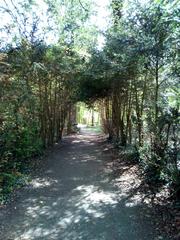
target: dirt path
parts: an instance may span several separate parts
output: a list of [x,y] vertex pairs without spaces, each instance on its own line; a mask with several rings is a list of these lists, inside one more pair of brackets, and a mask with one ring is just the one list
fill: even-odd
[[0,212],[0,240],[86,240],[143,240],[166,239],[158,237],[155,225],[152,224],[152,220],[147,213],[149,210],[147,206],[139,204],[128,204],[127,199],[127,192],[122,188],[117,187],[111,180],[110,174],[107,170],[106,166],[112,159],[110,151],[106,151],[106,146],[98,135],[87,131],[75,137],[69,137],[64,140],[62,144],[56,146],[53,151],[46,160],[43,168],[40,174],[33,177],[32,186],[22,190],[20,195],[15,202]]

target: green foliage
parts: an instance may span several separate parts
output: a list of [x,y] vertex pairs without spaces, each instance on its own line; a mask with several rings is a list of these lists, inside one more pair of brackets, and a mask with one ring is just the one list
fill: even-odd
[[130,145],[135,145],[140,154],[140,161],[144,168],[148,181],[154,184],[159,181],[163,181],[172,185],[179,190],[179,170],[178,145],[179,139],[178,135],[179,113],[179,95],[178,86],[179,78],[178,43],[178,34],[179,26],[177,22],[179,18],[179,10],[173,5],[164,1],[153,1],[146,4],[135,3],[123,4],[122,2],[112,1],[112,26],[106,31],[106,43],[104,49],[99,52],[96,50],[91,52],[92,58],[85,63],[86,69],[80,79],[79,94],[81,101],[92,102],[101,99],[102,103],[100,107],[106,132],[109,132],[109,137],[120,149]]
[[[53,144],[61,139],[68,115],[72,105],[77,101],[78,83],[77,83],[80,73],[84,72],[83,58],[86,52],[95,42],[97,38],[97,32],[94,26],[87,26],[91,13],[92,6],[91,1],[60,1],[46,1],[40,6],[39,1],[21,1],[17,0],[16,5],[12,1],[0,3],[0,12],[5,19],[8,19],[8,23],[3,22],[3,26],[0,30],[3,34],[0,40],[2,47],[0,51],[0,99],[1,103],[0,108],[0,173],[1,171],[0,181],[1,195],[10,193],[17,184],[21,180],[25,170],[29,164],[30,160],[33,162],[34,157],[40,155],[45,148]],[[51,45],[48,41],[52,34],[54,39]],[[94,37],[92,40],[88,37],[94,33]],[[42,7],[42,12],[38,10]],[[82,50],[82,54],[78,53]]]
[[19,188],[27,184],[28,182],[29,181],[27,176],[18,172],[15,172],[11,173],[1,173],[0,176],[0,201],[1,203],[5,203],[8,199],[8,196],[13,192],[14,188]]
[[140,159],[143,167],[146,174],[147,180],[148,182],[154,184],[158,181],[160,180],[164,180],[161,175],[163,167],[164,167],[164,159],[161,159],[151,146],[147,144],[144,144],[139,150],[140,155]]
[[104,73],[104,70],[105,66],[108,70],[109,66],[109,65],[105,58],[104,54],[100,52],[93,51],[91,59],[84,63],[84,67],[83,71],[80,72],[78,86],[77,100],[83,102],[90,103],[108,96],[111,90],[109,82],[109,79],[107,79]]
[[[85,102],[89,106],[93,106],[94,101],[98,102],[103,125],[111,140],[130,158],[137,158],[139,153],[141,162],[149,179],[154,182],[162,180],[174,186],[175,191],[179,191],[179,157],[178,153],[179,95],[179,79],[180,69],[178,48],[179,44],[179,9],[176,1],[149,1],[146,5],[136,1],[112,1],[110,6],[111,10],[111,23],[108,30],[103,33],[106,40],[104,48],[100,50],[97,49],[97,41],[99,33],[90,18],[95,15],[94,4],[89,0],[80,1],[76,0],[72,1],[44,0],[43,13],[39,12],[39,1],[18,1],[16,6],[12,1],[4,1],[0,7],[0,12],[4,18],[10,20],[0,29],[2,33],[0,55],[0,168],[1,174],[0,179],[1,193],[10,192],[23,173],[24,163],[42,153],[43,149],[53,144],[61,139],[67,120],[71,115],[72,106],[79,101]],[[67,126],[72,126],[69,121]]]

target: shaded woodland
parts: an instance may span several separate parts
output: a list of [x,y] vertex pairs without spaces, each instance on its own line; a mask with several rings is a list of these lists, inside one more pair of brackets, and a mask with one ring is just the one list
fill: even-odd
[[[178,130],[179,124],[179,88],[180,66],[179,58],[180,16],[179,1],[153,0],[143,4],[137,1],[124,1],[112,0],[108,6],[110,14],[108,28],[101,32],[90,19],[97,14],[94,1],[86,0],[42,1],[43,11],[39,11],[38,1],[3,1],[0,5],[1,22],[0,53],[0,193],[2,202],[4,195],[10,193],[15,185],[22,184],[22,179],[28,172],[28,164],[42,154],[46,148],[61,140],[64,128],[72,129],[71,113],[77,102],[83,102],[91,107],[95,104],[100,113],[103,131],[108,135],[108,139],[118,148],[125,151],[131,151],[143,168],[149,182],[153,184],[161,182],[169,187],[173,195],[180,196],[180,177],[179,140]],[[104,41],[103,47],[98,46],[99,35],[103,35]]]

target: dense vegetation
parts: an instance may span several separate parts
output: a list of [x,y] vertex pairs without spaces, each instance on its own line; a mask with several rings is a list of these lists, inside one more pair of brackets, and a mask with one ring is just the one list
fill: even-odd
[[[180,173],[178,157],[178,143],[179,99],[178,84],[180,72],[179,53],[179,16],[178,1],[150,1],[145,4],[133,3],[113,0],[109,7],[111,14],[109,26],[106,31],[99,33],[97,27],[91,22],[91,17],[96,15],[95,8],[93,1],[87,0],[42,1],[43,9],[40,13],[38,1],[19,1],[15,4],[11,1],[4,1],[0,7],[2,18],[7,19],[1,29],[0,68],[0,179],[1,193],[9,193],[24,171],[27,161],[42,153],[44,149],[61,139],[65,123],[69,129],[72,110],[76,102],[81,101],[92,106],[95,101],[100,109],[104,131],[109,134],[109,138],[119,147],[134,149],[151,182],[160,180],[169,184],[176,194],[180,191]],[[103,34],[106,40],[103,48],[99,48],[97,43],[99,34]]]
[[170,185],[171,189],[179,195],[180,191],[180,174],[178,149],[179,99],[179,91],[178,89],[180,69],[178,52],[179,46],[179,19],[180,13],[177,5],[178,1],[152,1],[148,4],[143,6],[140,4],[131,4],[123,7],[123,1],[113,1],[111,6],[113,10],[112,15],[112,24],[106,33],[106,42],[103,51],[93,52],[91,60],[87,64],[85,75],[81,82],[81,98],[87,100],[101,99],[100,106],[104,129],[109,135],[109,139],[113,141],[117,146],[127,150],[134,151],[135,156],[139,155],[139,160],[143,167],[147,175],[147,180],[154,184],[160,181]]
[[[17,5],[12,1],[3,1],[1,8],[4,25],[1,29],[2,33],[0,55],[0,99],[1,103],[0,108],[0,184],[3,194],[11,191],[15,183],[18,183],[26,169],[26,165],[27,160],[37,156],[47,147],[61,139],[65,121],[75,101],[74,94],[76,90],[76,76],[81,70],[81,64],[83,56],[79,54],[80,49],[85,49],[87,45],[93,44],[94,40],[88,41],[90,32],[95,36],[93,28],[89,29],[83,25],[88,20],[88,14],[86,10],[82,11],[82,7],[79,1],[72,1],[71,4],[68,0],[61,3],[62,16],[58,14],[58,1],[48,1],[42,5],[42,9],[43,13],[39,12],[42,2],[38,5],[38,1],[17,1]],[[48,42],[50,37],[54,38],[54,44]]]

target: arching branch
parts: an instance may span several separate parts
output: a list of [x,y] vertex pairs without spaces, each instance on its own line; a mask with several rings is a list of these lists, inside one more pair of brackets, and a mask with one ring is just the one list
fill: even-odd
[[88,11],[83,5],[81,1],[82,0],[79,0],[79,2],[81,6],[84,10],[88,12]]

